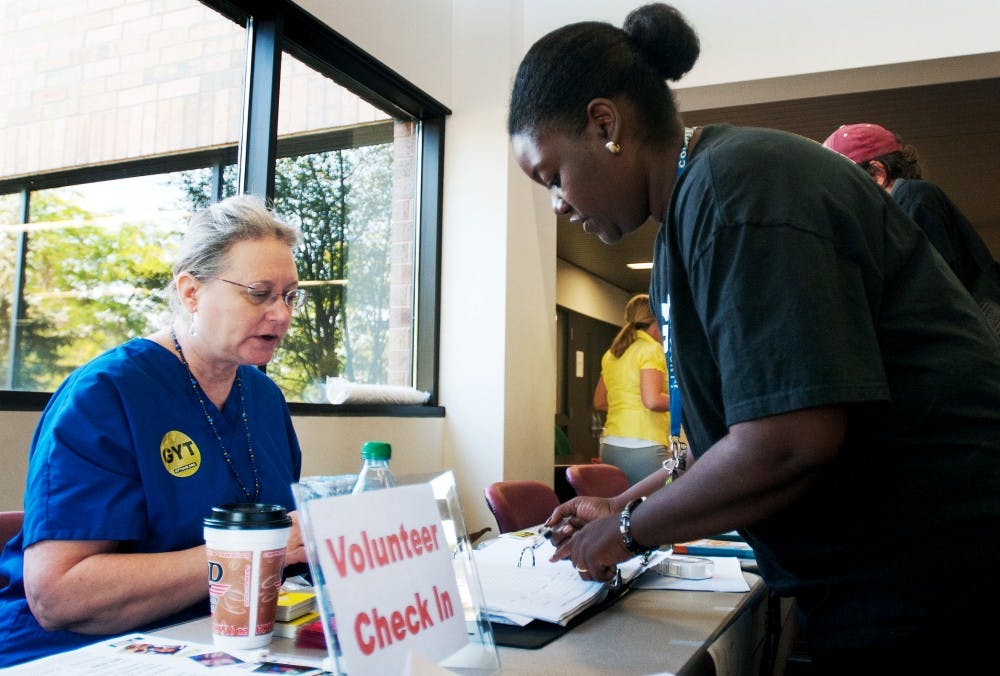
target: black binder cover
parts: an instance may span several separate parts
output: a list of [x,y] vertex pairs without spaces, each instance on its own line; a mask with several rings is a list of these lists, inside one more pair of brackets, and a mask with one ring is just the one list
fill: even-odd
[[496,623],[491,624],[496,645],[510,647],[528,649],[537,649],[546,645],[562,635],[615,603],[631,589],[627,587],[618,593],[611,592],[601,601],[585,609],[580,613],[572,618],[565,626],[540,620],[534,620],[522,627],[515,625]]

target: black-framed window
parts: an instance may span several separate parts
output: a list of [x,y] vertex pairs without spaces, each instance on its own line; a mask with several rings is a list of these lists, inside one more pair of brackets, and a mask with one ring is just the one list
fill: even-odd
[[[298,413],[326,413],[323,403],[323,380],[336,375],[357,382],[412,385],[437,395],[438,298],[441,177],[446,108],[293,4],[181,0],[171,3],[125,0],[103,17],[68,16],[63,2],[43,0],[36,11],[50,11],[52,20],[37,23],[31,44],[49,29],[56,34],[42,43],[64,45],[21,76],[30,94],[0,112],[21,123],[0,135],[1,155],[31,159],[0,165],[0,408],[33,408],[76,366],[131,336],[144,334],[163,321],[162,289],[169,277],[170,253],[189,211],[238,190],[273,198],[277,212],[303,226],[307,244],[299,254],[300,279],[313,300],[296,318],[285,347],[267,369]],[[59,67],[71,69],[76,77],[58,94]],[[121,208],[138,200],[147,210]],[[6,1],[8,14],[18,12],[17,3]],[[48,97],[64,105],[38,104]],[[352,412],[380,412],[369,407]]]

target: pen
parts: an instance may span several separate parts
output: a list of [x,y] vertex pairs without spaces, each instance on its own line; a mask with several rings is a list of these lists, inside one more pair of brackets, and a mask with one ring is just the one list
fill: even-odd
[[553,526],[544,525],[539,528],[539,534],[548,539],[552,539],[555,529],[570,523],[571,520],[569,516],[564,516],[558,523]]

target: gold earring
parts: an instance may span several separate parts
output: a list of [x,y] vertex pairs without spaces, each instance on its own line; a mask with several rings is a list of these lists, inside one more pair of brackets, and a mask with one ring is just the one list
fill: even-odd
[[605,145],[606,149],[613,155],[619,155],[621,151],[621,146],[612,140],[608,140]]

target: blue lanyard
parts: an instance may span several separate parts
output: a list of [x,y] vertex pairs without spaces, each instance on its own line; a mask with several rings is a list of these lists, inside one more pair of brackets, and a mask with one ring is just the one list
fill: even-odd
[[668,379],[668,386],[670,405],[670,437],[679,437],[682,423],[682,410],[681,399],[672,357],[669,311],[670,304],[669,299],[661,305],[661,311],[665,319],[664,323],[663,336],[665,345]]
[[685,128],[684,139],[682,147],[679,154],[677,169],[677,178],[679,178],[684,172],[686,168],[688,147],[690,140],[692,137],[694,132],[694,128]]
[[[666,302],[661,304],[661,312],[663,319],[663,335],[665,348],[668,377],[668,387],[670,402],[670,437],[679,437],[682,424],[682,404],[673,360],[670,330],[670,302],[668,294]],[[694,132],[694,128],[685,128],[683,145],[680,151],[677,166],[677,178],[679,179],[686,169],[688,145]]]

